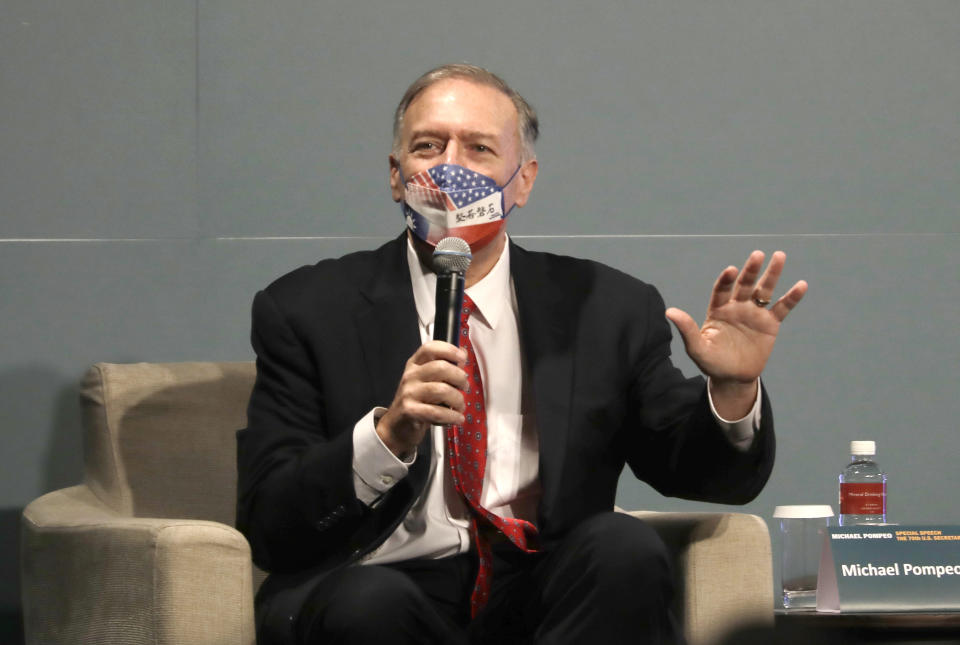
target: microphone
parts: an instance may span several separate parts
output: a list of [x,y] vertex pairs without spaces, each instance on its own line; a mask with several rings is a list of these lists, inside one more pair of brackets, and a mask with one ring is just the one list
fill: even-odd
[[442,340],[459,347],[460,321],[464,290],[464,275],[473,259],[468,243],[458,237],[448,237],[439,241],[433,254],[432,264],[437,277],[434,331],[433,340]]

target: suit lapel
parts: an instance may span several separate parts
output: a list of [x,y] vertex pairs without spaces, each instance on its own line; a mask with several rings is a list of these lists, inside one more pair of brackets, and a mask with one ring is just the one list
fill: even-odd
[[405,238],[401,237],[375,251],[376,257],[375,269],[367,283],[361,286],[361,300],[354,317],[361,345],[368,381],[372,386],[375,405],[389,406],[394,394],[406,361],[420,345],[420,337],[417,322],[417,316],[406,259]]
[[[371,385],[375,405],[386,407],[390,405],[407,361],[421,344],[416,308],[411,284],[406,251],[406,231],[400,237],[375,251],[375,269],[370,280],[361,287],[361,301],[354,318],[359,336],[368,380]],[[403,484],[412,486],[412,495],[407,501],[408,508],[422,489],[428,473],[432,447],[428,431],[418,451],[418,456]],[[405,511],[397,516],[402,520]]]
[[534,401],[536,420],[539,436],[539,474],[542,491],[538,522],[542,530],[544,518],[557,516],[563,502],[559,497],[570,422],[570,405],[573,383],[573,364],[577,333],[577,313],[570,310],[564,299],[563,276],[551,275],[542,257],[530,253],[511,243],[511,271],[517,296],[521,340]]

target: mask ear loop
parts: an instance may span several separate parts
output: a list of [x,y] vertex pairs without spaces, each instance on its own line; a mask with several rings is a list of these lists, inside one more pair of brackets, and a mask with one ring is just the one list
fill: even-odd
[[505,204],[506,200],[506,189],[512,182],[522,168],[522,164],[520,164],[505,184],[499,187],[498,186],[501,196],[501,212],[503,212],[503,218],[505,219],[517,204],[515,202],[508,211]]
[[517,168],[511,176],[506,183],[501,186],[500,189],[503,190],[510,184],[519,172],[522,167],[522,164],[517,166]]

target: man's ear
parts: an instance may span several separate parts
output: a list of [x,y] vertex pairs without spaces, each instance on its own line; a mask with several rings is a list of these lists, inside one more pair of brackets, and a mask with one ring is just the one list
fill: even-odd
[[404,197],[404,190],[403,183],[400,172],[400,166],[398,161],[392,153],[389,158],[391,195],[393,200],[396,202],[402,201]]
[[535,158],[528,161],[522,165],[518,172],[515,180],[517,184],[515,195],[515,205],[522,208],[527,202],[537,176],[538,170],[538,163]]

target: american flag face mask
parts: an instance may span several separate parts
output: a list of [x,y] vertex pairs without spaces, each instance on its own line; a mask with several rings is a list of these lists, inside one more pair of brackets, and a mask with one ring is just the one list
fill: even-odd
[[503,186],[498,185],[492,178],[456,164],[440,164],[415,174],[405,181],[405,195],[402,207],[407,226],[414,234],[431,245],[435,245],[443,238],[453,236],[464,239],[468,244],[481,246],[494,237],[504,227],[506,217],[513,206],[505,211],[504,191],[519,171],[519,167]]

